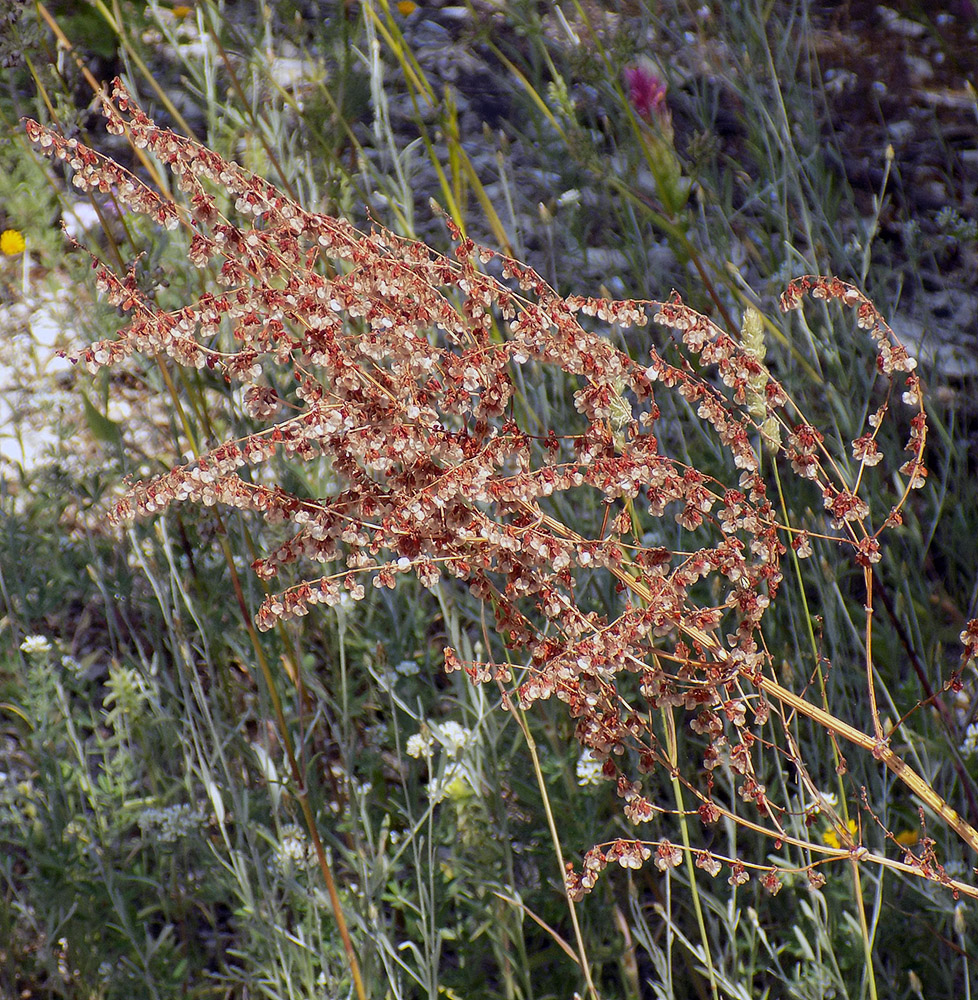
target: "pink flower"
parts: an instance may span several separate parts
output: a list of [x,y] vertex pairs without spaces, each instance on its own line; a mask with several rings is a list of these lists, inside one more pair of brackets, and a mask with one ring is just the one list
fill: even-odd
[[650,121],[653,115],[660,115],[665,107],[666,85],[649,69],[641,65],[625,68],[624,79],[628,89],[628,99],[634,110],[639,116]]

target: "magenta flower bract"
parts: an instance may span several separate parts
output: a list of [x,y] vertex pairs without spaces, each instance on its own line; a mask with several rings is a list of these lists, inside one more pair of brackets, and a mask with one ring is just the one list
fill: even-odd
[[628,89],[628,99],[635,112],[641,117],[650,121],[653,115],[659,115],[665,104],[666,92],[666,85],[652,72],[641,66],[635,66],[624,69],[624,79]]

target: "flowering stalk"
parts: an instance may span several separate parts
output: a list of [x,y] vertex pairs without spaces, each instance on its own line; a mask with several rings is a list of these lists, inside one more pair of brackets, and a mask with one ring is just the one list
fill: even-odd
[[685,207],[692,185],[683,175],[682,166],[675,148],[671,114],[666,103],[666,86],[650,64],[643,62],[625,69],[624,74],[629,102],[638,120],[638,133],[648,165],[655,179],[657,191],[669,218],[673,221]]
[[[614,184],[623,194],[636,200],[648,211],[656,225],[664,231],[680,260],[686,260],[693,265],[706,291],[730,332],[737,328],[724,300],[715,287],[708,267],[688,235],[688,221],[682,213],[687,204],[692,188],[690,180],[683,175],[682,164],[675,146],[671,114],[666,102],[667,88],[661,77],[661,71],[647,58],[625,69],[623,76],[626,88],[631,124],[655,183],[663,211],[655,211],[624,184]],[[610,56],[604,52],[605,62],[611,70]]]
[[[207,274],[213,289],[175,311],[162,310],[140,290],[136,278],[96,265],[97,287],[130,318],[123,331],[82,351],[77,358],[92,373],[141,352],[212,372],[240,388],[241,408],[258,429],[131,488],[111,514],[120,523],[188,502],[253,512],[287,538],[252,565],[264,582],[301,567],[303,579],[269,596],[255,612],[259,630],[411,577],[425,587],[456,579],[494,611],[497,645],[483,662],[464,662],[446,648],[445,670],[464,669],[473,683],[504,682],[520,661],[519,708],[556,696],[576,721],[575,736],[616,786],[627,818],[638,827],[658,814],[646,788],[655,772],[678,776],[655,721],[659,710],[685,712],[704,765],[699,775],[678,774],[706,826],[724,817],[787,843],[787,805],[774,802],[759,777],[766,745],[755,731],[773,719],[784,730],[783,754],[805,774],[787,727],[784,705],[871,752],[977,851],[978,834],[887,746],[873,708],[874,737],[863,733],[775,681],[762,625],[782,583],[780,561],[789,546],[803,559],[815,541],[836,544],[865,570],[879,561],[881,532],[900,523],[909,491],[924,485],[927,420],[914,363],[870,301],[839,279],[807,276],[790,283],[781,307],[796,309],[806,295],[850,307],[874,344],[883,400],[852,445],[853,475],[765,366],[757,346],[748,350],[675,296],[663,302],[560,296],[525,264],[477,245],[457,232],[453,258],[376,226],[366,233],[339,219],[307,211],[267,183],[198,144],[153,125],[117,81],[103,109],[111,133],[124,134],[171,169],[186,199],[178,205],[162,197],[116,163],[31,121],[29,138],[70,165],[76,187],[105,192],[166,228],[187,231],[189,260]],[[864,472],[884,459],[879,433],[890,410],[903,410],[910,429],[902,487],[882,525],[873,528],[862,492]],[[729,467],[723,478],[664,452],[670,429],[656,400],[678,394],[719,443]],[[760,441],[821,497],[825,521],[799,527],[777,520],[757,455]],[[653,856],[660,869],[681,863],[683,850],[666,841],[618,840],[588,852],[582,873],[567,871],[567,888],[574,899],[589,891],[608,862],[635,869]],[[575,386],[572,413],[560,427],[541,428],[513,389],[519,369],[536,379],[549,367]],[[289,493],[270,474],[242,476],[279,458],[329,463],[338,486],[325,498]],[[888,864],[952,885],[929,847],[896,863],[858,845],[839,849],[805,843],[822,857]],[[606,328],[647,327],[663,328],[641,360],[615,348]],[[731,884],[746,882],[753,866],[772,893],[781,886],[776,870],[729,858]],[[617,602],[612,608],[587,603],[593,578],[612,580]],[[742,805],[722,799],[711,778],[718,766],[732,773]],[[573,527],[556,514],[583,497],[593,500]],[[714,875],[724,866],[708,852],[694,847],[696,865]],[[213,190],[229,193],[240,222],[222,216]],[[815,863],[807,869],[812,885],[824,879]],[[653,530],[673,544],[644,542]],[[589,527],[587,509],[604,513]]]

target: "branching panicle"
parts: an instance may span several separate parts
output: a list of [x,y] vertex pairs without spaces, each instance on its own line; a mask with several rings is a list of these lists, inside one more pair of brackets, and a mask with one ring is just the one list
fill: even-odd
[[[507,656],[525,664],[516,697],[523,708],[556,696],[576,721],[576,736],[616,782],[630,822],[647,823],[658,811],[641,789],[652,771],[677,772],[653,730],[654,710],[689,712],[688,728],[701,741],[704,771],[729,767],[757,828],[781,838],[784,808],[773,804],[760,778],[760,727],[785,718],[760,627],[782,581],[780,561],[789,547],[807,556],[813,537],[836,539],[865,567],[879,560],[881,528],[898,522],[909,490],[923,484],[926,419],[914,363],[872,304],[853,287],[830,277],[797,278],[781,298],[783,309],[798,308],[804,296],[841,301],[876,342],[877,369],[888,385],[904,377],[901,399],[887,398],[851,446],[858,473],[852,476],[757,356],[673,294],[666,302],[561,297],[528,266],[458,237],[454,258],[377,227],[368,232],[299,206],[265,182],[195,143],[153,125],[117,81],[104,108],[109,127],[168,166],[185,196],[178,204],[108,159],[31,121],[27,133],[45,152],[67,162],[80,189],[104,192],[166,229],[185,228],[190,259],[218,289],[173,312],[162,310],[128,278],[98,266],[97,287],[131,319],[117,337],[94,344],[77,358],[92,372],[138,353],[214,371],[242,388],[241,409],[260,428],[149,481],[135,484],[113,512],[118,520],[160,513],[173,503],[217,504],[258,513],[271,524],[291,526],[293,536],[253,564],[259,579],[271,582],[289,566],[318,566],[311,578],[267,597],[256,614],[259,629],[396,583],[410,573],[426,588],[454,577],[492,608],[501,644],[485,662],[463,664],[447,649],[445,669],[464,668],[476,683],[509,679]],[[883,460],[878,434],[890,407],[913,409],[905,488],[882,527],[869,526],[870,507],[860,494],[862,470]],[[655,399],[672,393],[711,430],[730,460],[727,482],[664,452],[670,428]],[[777,457],[821,494],[828,524],[779,524],[761,472],[762,429]],[[586,854],[582,874],[566,875],[571,895],[584,895],[609,862],[635,869],[651,858],[662,871],[681,863],[683,850],[667,842],[616,841]],[[326,498],[293,495],[261,476],[241,477],[277,456],[329,462],[337,487]],[[564,426],[542,427],[515,391],[520,377],[539,380],[551,368],[573,385],[573,413]],[[612,344],[608,327],[645,329],[650,320],[676,334],[655,341],[639,361]],[[691,774],[681,776],[705,825],[737,813]],[[591,491],[609,515],[601,531],[560,518],[580,491]],[[621,602],[614,614],[584,601],[589,579],[612,578]],[[727,865],[732,885],[747,880],[749,864],[696,851],[696,865],[715,876]],[[768,866],[756,866],[762,885],[777,893],[781,878]],[[227,194],[241,222],[221,215]],[[649,541],[649,536],[681,539],[682,547]]]

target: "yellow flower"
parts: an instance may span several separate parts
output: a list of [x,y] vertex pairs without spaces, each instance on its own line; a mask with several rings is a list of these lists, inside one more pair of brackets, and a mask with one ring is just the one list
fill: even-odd
[[401,15],[406,17],[412,13],[418,8],[418,4],[413,2],[410,0],[401,0],[396,5],[398,10]]
[[8,256],[13,256],[23,252],[26,247],[26,242],[21,232],[13,229],[4,230],[0,236],[0,252]]
[[185,5],[177,5],[172,8],[172,14],[177,20],[181,20],[187,17],[192,11],[192,7]]
[[[842,844],[837,829],[829,829],[821,834],[821,839],[824,844],[832,848],[837,849],[841,848]],[[850,819],[847,824],[849,834],[855,838],[857,831],[857,826],[855,821]]]
[[911,847],[916,845],[919,840],[919,830],[906,830],[899,833],[895,836],[896,843],[904,847]]

